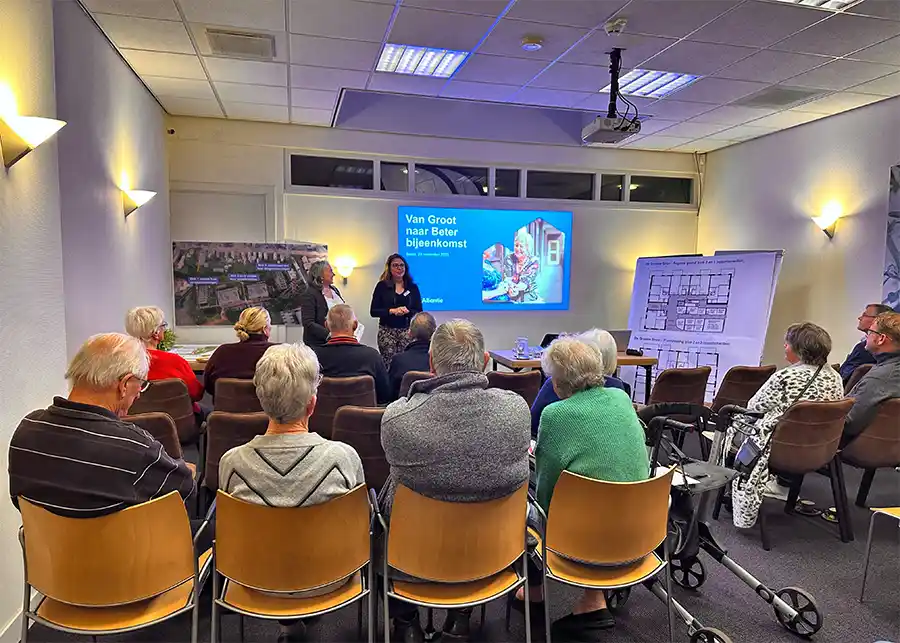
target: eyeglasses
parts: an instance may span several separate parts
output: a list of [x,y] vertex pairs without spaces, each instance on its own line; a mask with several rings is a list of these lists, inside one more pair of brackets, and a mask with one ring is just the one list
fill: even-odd
[[869,334],[887,336],[883,333],[874,329],[870,328],[865,330],[865,332],[867,335]]
[[394,262],[396,263],[391,263],[390,266],[392,268],[405,268],[405,264],[400,262]]
[[140,383],[139,393],[145,393],[149,388],[151,383],[150,380],[145,379],[141,378],[136,375],[131,376]]
[[164,330],[168,329],[169,326],[167,322],[165,321],[163,321],[159,326],[158,328]]
[[871,318],[873,319],[878,316],[876,315],[872,315],[865,313],[864,313],[859,316],[859,319],[866,318]]

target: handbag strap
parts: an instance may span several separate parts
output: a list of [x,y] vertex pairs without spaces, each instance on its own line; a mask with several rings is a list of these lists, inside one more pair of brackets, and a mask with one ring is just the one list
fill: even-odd
[[[825,365],[820,365],[816,371],[799,393],[785,410],[785,412],[800,401],[803,396],[808,390]],[[762,450],[763,452],[768,448],[771,441],[774,436],[777,426],[770,432],[770,434]]]

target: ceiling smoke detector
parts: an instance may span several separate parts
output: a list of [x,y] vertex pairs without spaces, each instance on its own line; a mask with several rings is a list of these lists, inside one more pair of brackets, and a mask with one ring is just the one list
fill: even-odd
[[531,52],[539,51],[542,48],[544,40],[541,36],[535,35],[525,35],[521,42],[521,47],[524,51]]

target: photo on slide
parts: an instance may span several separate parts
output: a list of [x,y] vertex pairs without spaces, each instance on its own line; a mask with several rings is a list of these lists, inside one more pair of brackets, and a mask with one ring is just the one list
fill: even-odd
[[565,246],[565,234],[541,218],[537,218],[514,232],[511,242],[512,250],[499,240],[483,251],[482,301],[487,304],[495,303],[534,304],[561,303],[563,296],[563,269]]

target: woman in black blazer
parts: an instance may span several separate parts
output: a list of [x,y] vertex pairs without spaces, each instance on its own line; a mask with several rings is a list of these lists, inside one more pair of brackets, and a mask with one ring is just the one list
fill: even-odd
[[384,270],[373,292],[370,313],[373,318],[379,318],[378,347],[387,368],[389,368],[394,355],[403,351],[409,342],[408,331],[410,321],[414,315],[423,310],[420,292],[411,276],[405,259],[399,254],[392,254],[387,259]]
[[328,310],[334,305],[345,303],[339,290],[333,286],[334,272],[328,261],[319,261],[312,264],[309,269],[309,285],[300,300],[301,316],[301,321],[304,331],[303,339],[304,343],[310,346],[320,346],[325,344],[330,333],[325,326],[325,321]]

